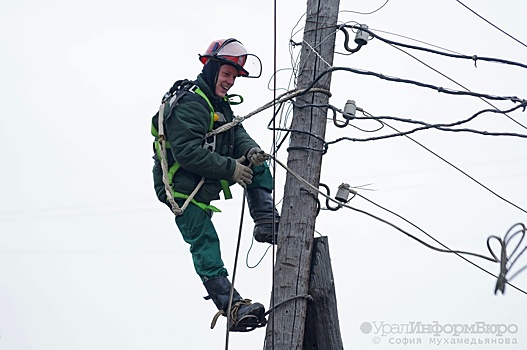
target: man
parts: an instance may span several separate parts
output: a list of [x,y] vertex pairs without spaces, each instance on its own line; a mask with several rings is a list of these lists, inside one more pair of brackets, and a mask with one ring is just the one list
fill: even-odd
[[[221,314],[225,316],[229,305],[231,285],[222,260],[218,236],[211,220],[212,212],[220,211],[209,203],[219,198],[221,190],[226,198],[230,197],[229,185],[237,183],[246,188],[249,210],[255,224],[253,235],[258,242],[275,243],[279,217],[271,196],[273,181],[264,154],[256,142],[250,137],[241,124],[205,140],[205,135],[212,130],[233,120],[233,113],[230,106],[235,103],[232,98],[241,96],[228,94],[237,77],[253,77],[246,68],[247,58],[256,58],[261,72],[261,63],[257,57],[248,53],[244,46],[235,39],[213,41],[204,54],[198,56],[204,65],[202,71],[194,82],[177,82],[166,96],[177,96],[176,102],[165,109],[163,127],[167,145],[166,157],[170,168],[168,176],[172,193],[178,205],[182,206],[203,178],[203,183],[183,213],[176,216],[176,223],[185,241],[189,244],[196,273],[200,276],[208,293],[207,299],[212,299]],[[264,309],[262,304],[244,300],[234,288],[229,327],[231,331],[246,331],[265,324]],[[155,115],[152,121],[152,133],[156,138],[153,174],[155,190],[159,200],[169,205],[160,161],[162,157],[158,141],[159,116]]]

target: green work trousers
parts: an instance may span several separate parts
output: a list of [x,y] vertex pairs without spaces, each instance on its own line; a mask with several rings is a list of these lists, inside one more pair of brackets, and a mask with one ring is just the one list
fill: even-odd
[[[176,216],[176,223],[182,235],[185,242],[189,244],[195,270],[202,280],[222,276],[227,276],[228,274],[221,257],[220,242],[216,231],[211,219],[212,215],[212,211],[204,210],[191,203],[186,209],[182,215]],[[257,167],[253,167],[253,183],[248,187],[255,188],[264,188],[271,191],[273,187],[273,183],[272,176],[266,163]],[[185,200],[177,200],[178,205],[182,206]]]

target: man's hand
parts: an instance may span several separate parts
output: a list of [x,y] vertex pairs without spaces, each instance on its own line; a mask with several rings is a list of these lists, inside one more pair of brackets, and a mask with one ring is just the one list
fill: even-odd
[[256,166],[260,165],[268,159],[265,155],[264,151],[263,151],[258,147],[254,147],[249,150],[247,154],[247,158],[249,162]]
[[236,161],[236,167],[232,177],[232,179],[240,185],[245,188],[248,185],[252,183],[252,176],[253,172],[249,167],[242,164],[245,160],[245,157],[242,157]]

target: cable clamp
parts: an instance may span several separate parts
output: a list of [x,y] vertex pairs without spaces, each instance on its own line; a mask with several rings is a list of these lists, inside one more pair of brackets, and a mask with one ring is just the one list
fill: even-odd
[[478,57],[477,55],[473,55],[472,58],[472,60],[474,61],[474,65],[477,69],[477,63]]

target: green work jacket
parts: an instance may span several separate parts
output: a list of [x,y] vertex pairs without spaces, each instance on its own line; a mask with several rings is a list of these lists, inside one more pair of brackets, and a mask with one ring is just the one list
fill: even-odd
[[[205,177],[205,182],[194,198],[198,202],[209,204],[213,200],[218,199],[222,188],[221,180],[230,185],[234,184],[232,178],[235,168],[236,159],[246,155],[250,148],[258,146],[256,142],[250,137],[241,124],[217,135],[214,151],[203,148],[205,135],[211,130],[211,108],[205,99],[196,93],[188,92],[180,100],[172,112],[164,117],[164,128],[167,142],[169,146],[167,153],[168,164],[170,168],[175,162],[179,163],[179,168],[173,176],[172,187],[174,192],[189,195],[196,187],[201,178]],[[228,100],[217,96],[211,91],[200,74],[194,82],[205,94],[219,119],[212,124],[214,129],[233,120],[233,113]],[[167,201],[164,185],[162,181],[162,172],[158,155],[156,153],[153,172],[155,190],[159,200],[166,203]],[[158,129],[158,118],[157,113],[152,120],[152,133]]]

